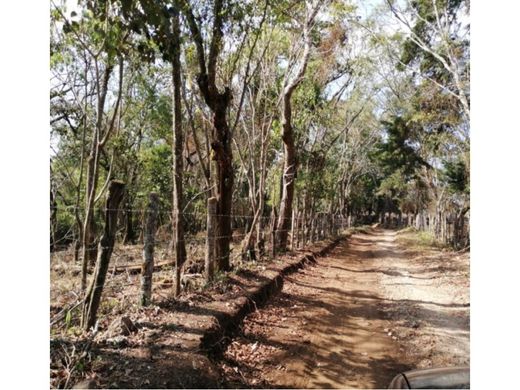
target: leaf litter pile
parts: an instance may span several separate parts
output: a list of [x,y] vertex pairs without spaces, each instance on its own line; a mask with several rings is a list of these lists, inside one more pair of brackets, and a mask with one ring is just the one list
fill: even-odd
[[226,378],[226,387],[231,388],[241,387],[250,388],[268,388],[273,386],[266,379],[266,373],[276,370],[283,372],[288,369],[282,364],[284,357],[291,351],[291,344],[277,343],[269,339],[270,334],[275,326],[296,342],[302,342],[303,333],[299,330],[306,325],[306,320],[300,321],[297,325],[293,323],[296,319],[295,312],[298,308],[293,302],[291,295],[286,292],[282,292],[269,303],[264,310],[255,311],[246,317],[237,335],[227,347],[222,356],[220,367],[222,371],[222,377]]

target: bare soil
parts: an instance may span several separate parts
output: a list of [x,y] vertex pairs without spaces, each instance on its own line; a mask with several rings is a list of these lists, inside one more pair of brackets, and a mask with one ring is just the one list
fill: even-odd
[[[139,258],[139,246],[123,246],[116,252],[103,294],[97,330],[86,332],[79,328],[79,307],[69,311],[72,315],[67,319],[55,320],[78,300],[78,265],[71,260],[71,253],[59,253],[51,263],[51,305],[50,376],[52,388],[69,388],[83,381],[89,381],[89,387],[114,388],[214,388],[223,386],[218,366],[212,359],[245,314],[253,310],[281,288],[283,281],[282,274],[293,272],[315,255],[336,244],[337,240],[325,240],[302,250],[288,253],[275,259],[263,258],[260,262],[234,262],[234,270],[226,273],[219,273],[211,284],[186,285],[180,297],[172,298],[172,270],[167,267],[162,267],[154,273],[153,304],[143,309],[138,304],[139,275],[128,271]],[[190,274],[190,283],[194,281],[195,274]],[[161,252],[165,248],[160,248],[158,259],[162,260]],[[129,328],[120,324],[127,322],[131,324]],[[123,267],[123,272],[118,271],[118,267]]]
[[375,229],[366,233],[355,234],[350,240],[344,241],[326,256],[318,259],[317,263],[286,278],[282,292],[263,308],[247,316],[238,335],[227,347],[219,363],[224,387],[289,388],[386,388],[393,377],[401,371],[417,368],[469,365],[469,253],[458,253],[422,245],[415,232],[399,233],[389,230]]
[[[103,299],[98,331],[85,333],[78,328],[78,307],[69,320],[57,322],[51,328],[51,387],[70,387],[82,380],[90,380],[94,386],[105,388],[175,388],[268,387],[317,388],[346,387],[363,388],[386,387],[394,375],[401,371],[415,368],[469,364],[469,255],[435,248],[420,233],[374,229],[363,231],[342,242],[325,256],[285,278],[282,291],[263,307],[247,316],[232,338],[226,329],[226,336],[216,342],[214,351],[203,340],[210,330],[228,327],[219,318],[243,318],[237,314],[250,299],[247,294],[276,277],[284,267],[321,248],[323,244],[271,260],[242,264],[210,286],[189,287],[178,300],[171,297],[171,269],[165,267],[154,273],[154,304],[146,308],[137,306],[139,275],[127,271],[119,272],[116,267],[139,264],[140,246],[120,247],[114,258]],[[70,261],[71,253],[62,253],[51,264],[51,318],[78,300],[78,265]],[[122,333],[120,324],[123,317],[128,317],[137,328],[130,334]],[[158,261],[164,261],[165,247],[158,254]]]

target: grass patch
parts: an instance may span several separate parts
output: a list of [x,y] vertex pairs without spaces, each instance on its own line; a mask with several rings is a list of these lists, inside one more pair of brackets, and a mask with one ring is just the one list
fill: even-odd
[[412,227],[408,227],[399,231],[397,240],[399,243],[410,247],[422,249],[429,248],[443,248],[447,245],[442,244],[435,238],[434,234],[428,231],[419,231]]
[[419,232],[415,227],[411,226],[404,228],[398,231],[397,234],[400,235],[406,234],[409,233],[415,233]]

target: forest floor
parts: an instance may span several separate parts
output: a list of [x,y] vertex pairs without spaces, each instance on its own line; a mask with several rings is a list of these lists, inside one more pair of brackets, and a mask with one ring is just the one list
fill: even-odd
[[[408,230],[359,229],[352,237],[343,240],[325,255],[307,263],[304,268],[285,276],[282,289],[262,307],[246,316],[240,326],[217,341],[217,352],[207,348],[206,334],[222,328],[222,318],[238,318],[253,292],[270,282],[287,267],[331,244],[326,242],[270,260],[244,264],[211,285],[172,299],[167,292],[171,289],[171,270],[165,269],[154,274],[154,305],[141,309],[136,303],[139,274],[113,273],[104,301],[98,331],[84,334],[77,327],[77,316],[73,316],[68,326],[56,325],[51,328],[51,387],[70,387],[82,379],[90,380],[90,386],[117,388],[198,388],[204,387],[301,388],[331,387],[386,388],[395,374],[408,369],[469,364],[469,254],[454,252],[434,247],[423,234]],[[58,298],[70,298],[59,292],[78,277],[69,274],[73,268],[67,262],[57,261],[52,265],[56,279],[51,279],[51,302],[59,302]],[[122,317],[128,317],[135,327],[127,332],[121,327]],[[53,316],[64,303],[56,303],[50,308]]]
[[268,305],[246,317],[239,334],[227,347],[220,365],[227,387],[288,388],[386,388],[393,377],[401,371],[418,368],[469,365],[469,253],[457,253],[430,246],[417,232],[375,229],[364,233],[359,233],[344,241],[327,255],[318,259],[316,264],[286,277],[283,289]]
[[[171,264],[154,271],[153,281],[152,304],[146,308],[138,305],[140,274],[131,270],[140,268],[140,255],[142,245],[120,245],[115,250],[103,294],[98,323],[94,330],[83,331],[79,325],[81,312],[79,284],[79,265],[74,263],[71,251],[60,252],[51,258],[51,301],[50,380],[51,388],[69,388],[82,382],[82,386],[106,388],[212,388],[225,386],[215,363],[215,351],[220,351],[242,318],[279,290],[283,284],[282,275],[295,270],[338,243],[340,239],[323,241],[272,259],[266,256],[259,261],[241,261],[235,258],[232,271],[217,274],[214,281],[209,284],[203,283],[200,273],[188,273],[189,281],[178,298],[173,298]],[[158,262],[168,262],[168,254],[162,246],[157,253]],[[190,250],[193,262],[187,266],[190,270],[198,265],[197,258],[205,259]]]

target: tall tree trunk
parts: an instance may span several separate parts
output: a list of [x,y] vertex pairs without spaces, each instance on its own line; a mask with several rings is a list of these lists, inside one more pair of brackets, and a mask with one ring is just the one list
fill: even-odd
[[294,76],[287,80],[284,86],[282,112],[282,125],[283,129],[282,138],[284,145],[284,161],[283,184],[282,196],[280,202],[280,210],[277,228],[277,246],[282,251],[286,250],[288,233],[292,215],[292,206],[294,195],[294,189],[297,172],[297,159],[294,136],[292,125],[292,115],[291,98],[293,93],[296,88],[302,81],[305,74],[310,55],[312,42],[311,31],[315,17],[321,5],[321,2],[317,2],[313,9],[306,2],[306,16],[303,25],[304,48],[302,56]]
[[173,84],[173,115],[174,119],[173,128],[173,136],[174,140],[173,144],[174,164],[173,170],[174,174],[173,187],[173,224],[174,242],[175,264],[175,295],[178,296],[181,290],[180,279],[180,274],[181,268],[186,260],[186,249],[184,237],[184,221],[182,211],[184,206],[183,191],[183,138],[181,100],[181,91],[180,38],[179,15],[175,14],[173,18],[172,72]]
[[284,159],[283,178],[282,191],[280,203],[280,210],[277,228],[277,246],[279,250],[284,251],[287,246],[288,231],[290,227],[294,194],[295,182],[297,171],[297,162],[296,153],[292,123],[292,117],[291,98],[294,88],[285,93],[283,99],[282,124],[283,129],[282,138],[284,145]]
[[136,236],[136,232],[134,226],[134,220],[133,216],[132,203],[130,199],[127,199],[127,202],[125,202],[125,222],[124,220],[125,226],[125,234],[123,240],[123,244],[131,244],[135,243]]
[[[128,191],[127,193],[125,205],[125,233],[123,241],[126,244],[135,244],[137,237],[135,226],[136,220],[136,210],[133,209],[134,205],[134,195]],[[137,177],[137,173],[138,169],[137,166],[134,166],[130,175],[129,188],[135,188]],[[141,143],[142,133],[140,130],[139,133],[136,151],[139,152]]]
[[214,139],[211,145],[216,163],[217,195],[217,206],[218,222],[216,251],[218,270],[230,270],[230,261],[229,257],[230,253],[231,227],[232,199],[234,176],[232,164],[232,159],[231,136],[227,122],[226,113],[230,97],[230,91],[226,89],[226,93],[220,94],[216,100],[216,109],[214,113]]

